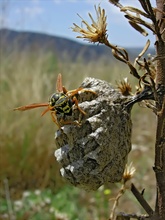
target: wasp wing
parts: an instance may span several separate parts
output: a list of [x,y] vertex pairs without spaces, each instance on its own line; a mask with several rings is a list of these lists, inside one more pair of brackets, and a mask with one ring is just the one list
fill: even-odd
[[56,86],[56,91],[59,92],[63,92],[62,78],[62,76],[60,72],[57,77]]

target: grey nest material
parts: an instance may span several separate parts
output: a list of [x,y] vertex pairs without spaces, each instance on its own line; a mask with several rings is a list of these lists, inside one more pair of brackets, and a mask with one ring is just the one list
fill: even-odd
[[88,190],[97,190],[102,185],[111,182],[117,182],[121,180],[123,175],[124,169],[127,162],[127,156],[131,149],[131,129],[132,127],[130,109],[126,108],[124,103],[129,100],[117,90],[112,87],[108,82],[92,78],[86,78],[80,87],[91,90],[97,93],[97,95],[89,92],[82,92],[76,96],[79,102],[79,106],[87,113],[83,115],[75,108],[71,117],[66,117],[66,120],[71,120],[73,121],[81,119],[81,125],[79,126],[72,124],[63,126],[62,130],[58,130],[55,134],[55,138],[57,149],[55,152],[55,156],[57,160],[61,165],[60,173],[69,182],[75,186]]

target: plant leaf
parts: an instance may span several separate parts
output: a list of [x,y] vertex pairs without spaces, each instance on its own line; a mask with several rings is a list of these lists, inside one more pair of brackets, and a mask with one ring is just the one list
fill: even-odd
[[122,6],[121,11],[126,12],[127,11],[142,15],[143,16],[147,18],[150,18],[150,16],[144,12],[137,8],[135,8],[130,6],[126,6],[124,7],[123,8]]
[[144,30],[146,29],[144,29],[139,25],[131,21],[129,21],[129,23],[133,28],[139,32],[144,36],[147,36],[149,34]]

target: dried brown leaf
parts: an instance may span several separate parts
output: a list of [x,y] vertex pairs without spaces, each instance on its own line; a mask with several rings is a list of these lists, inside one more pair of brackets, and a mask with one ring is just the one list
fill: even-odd
[[122,62],[127,63],[127,61],[123,55],[122,54],[121,52],[119,56],[119,54],[117,50],[113,49],[112,48],[112,53],[114,57]]
[[132,75],[136,77],[138,79],[140,79],[141,78],[138,73],[135,67],[129,62],[127,62],[127,64],[129,67]]
[[134,22],[134,23],[142,25],[146,27],[151,30],[151,31],[155,33],[155,30],[152,24],[153,23],[150,23],[146,21],[145,21],[139,17],[131,15],[132,14],[128,15],[128,14],[124,16],[130,21]]
[[147,18],[150,18],[150,16],[144,12],[137,8],[136,8],[129,6],[124,6],[126,7],[122,7],[121,10],[121,11],[125,12],[128,11],[139,14]]
[[120,8],[123,6],[118,2],[121,0],[109,0],[110,3]]
[[150,18],[152,14],[153,17],[155,17],[154,14],[153,9],[151,5],[150,0],[144,0],[146,1],[142,0],[139,0],[140,3],[143,8],[147,13],[149,16],[150,14]]
[[134,66],[135,66],[137,62],[144,54],[148,49],[150,45],[150,40],[147,40],[147,41],[143,49],[139,55],[138,54],[138,58],[137,56],[134,62]]
[[130,21],[129,20],[129,24],[137,31],[140,32],[143,36],[147,36],[149,34],[144,30],[146,29],[144,29],[139,25],[134,22]]

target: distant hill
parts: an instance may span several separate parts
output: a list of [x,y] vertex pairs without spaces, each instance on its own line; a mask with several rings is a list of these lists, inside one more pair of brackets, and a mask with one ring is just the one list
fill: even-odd
[[[45,52],[50,51],[53,53],[55,53],[58,58],[63,60],[64,59],[68,58],[72,61],[75,61],[80,58],[86,61],[96,60],[100,58],[104,58],[108,60],[111,60],[113,55],[111,54],[111,50],[105,46],[103,45],[93,44],[81,44],[75,41],[60,37],[54,36],[53,36],[46,34],[30,32],[20,31],[16,31],[8,29],[0,29],[0,41],[1,47],[5,53],[9,53],[14,50],[21,51],[33,51],[33,50],[37,51],[37,50]],[[129,52],[130,57],[133,59],[137,56],[142,49],[143,48],[138,48],[134,47],[136,48],[127,48]],[[155,54],[154,49],[150,49],[147,53]]]

